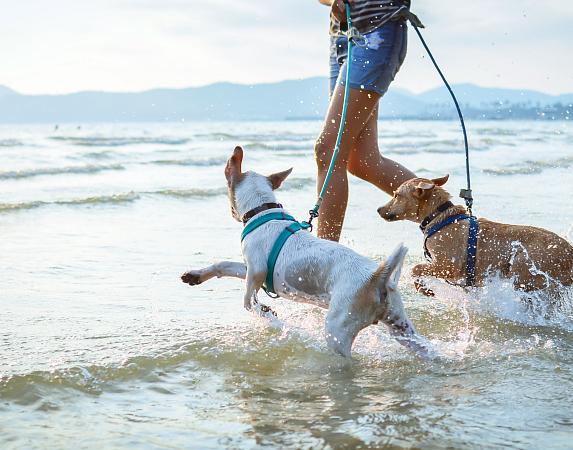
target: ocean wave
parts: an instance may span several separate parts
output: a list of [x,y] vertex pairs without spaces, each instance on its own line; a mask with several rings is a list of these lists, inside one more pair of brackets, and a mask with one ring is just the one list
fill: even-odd
[[483,135],[506,136],[519,136],[523,131],[518,129],[513,129],[499,128],[476,128],[472,130],[472,134]]
[[78,146],[97,147],[118,147],[131,145],[144,144],[173,145],[180,145],[188,143],[191,139],[185,138],[153,137],[100,137],[94,136],[90,137],[60,136],[53,136],[48,139],[67,143]]
[[88,174],[97,173],[102,171],[115,170],[124,170],[124,166],[117,164],[111,165],[93,165],[75,166],[61,167],[45,168],[24,170],[0,172],[0,179],[18,179],[49,175],[76,174]]
[[33,201],[14,203],[0,203],[0,213],[5,212],[13,212],[23,210],[28,210],[51,205],[72,206],[92,205],[115,204],[130,203],[140,198],[140,194],[133,192],[128,193],[110,195],[94,196],[81,198],[49,201]]
[[484,173],[492,175],[504,176],[519,175],[527,175],[538,174],[547,169],[570,168],[573,164],[573,157],[568,156],[549,161],[530,161],[532,160],[524,161],[522,164],[496,168],[489,168],[483,169]]
[[167,189],[152,191],[131,192],[108,195],[100,195],[71,199],[65,199],[49,201],[33,201],[13,203],[0,203],[0,213],[14,212],[18,211],[50,206],[76,206],[95,205],[118,204],[124,204],[131,203],[139,199],[143,196],[161,196],[174,198],[189,199],[194,198],[199,199],[225,195],[227,194],[227,188],[220,188],[208,189],[194,188],[192,189]]
[[165,159],[149,161],[149,162],[145,164],[163,165],[191,166],[203,167],[216,166],[224,165],[228,158],[226,157],[212,157],[210,158],[195,158],[173,159]]
[[[210,324],[206,326],[196,325],[188,332],[166,346],[144,349],[134,346],[131,355],[121,361],[102,362],[96,361],[72,363],[63,363],[50,370],[34,369],[0,375],[0,400],[30,405],[40,403],[54,391],[73,390],[90,395],[97,395],[110,391],[117,391],[117,386],[139,380],[154,380],[154,373],[164,373],[167,369],[184,366],[192,367],[198,364],[207,370],[225,366],[231,370],[245,370],[245,359],[258,367],[280,367],[295,354],[303,362],[307,362],[318,371],[325,365],[339,364],[340,359],[328,351],[323,334],[324,313],[315,309],[279,305],[276,309],[283,320],[268,321],[259,317],[252,317],[233,325]],[[388,356],[401,359],[412,358],[382,330],[384,343],[387,339],[390,345],[384,346],[384,361],[388,362]],[[166,332],[173,337],[173,330],[156,330],[159,335]],[[376,347],[380,347],[380,340],[376,340]],[[364,362],[369,364],[372,358]]]
[[150,195],[156,195],[175,198],[206,198],[218,196],[227,194],[227,188],[218,188],[208,189],[194,188],[192,189],[167,189],[149,192],[145,192],[145,194]]
[[[458,139],[427,140],[425,139],[418,141],[411,141],[405,140],[388,143],[383,139],[379,139],[379,145],[381,150],[386,153],[392,153],[402,155],[406,155],[421,154],[425,153],[430,154],[455,154],[464,152],[464,143],[462,138]],[[514,142],[506,139],[486,138],[480,138],[470,141],[470,151],[487,151],[499,146],[514,147],[518,144]]]
[[472,146],[471,144],[472,149],[476,149],[486,150],[491,149],[491,147],[499,146],[514,147],[518,145],[514,140],[499,139],[493,138],[481,138],[472,142]]
[[287,179],[284,185],[281,189],[285,191],[294,190],[302,190],[312,186],[316,186],[316,179],[312,177],[294,177]]
[[[98,195],[73,199],[66,199],[47,201],[42,200],[13,203],[0,203],[0,213],[5,213],[51,206],[73,206],[94,205],[117,204],[125,204],[133,202],[145,196],[152,197],[152,196],[167,197],[177,199],[203,199],[227,195],[227,187],[220,187],[218,188],[201,188],[179,189],[163,189],[151,191],[145,191],[121,193],[109,195]],[[315,179],[310,177],[295,177],[288,180],[283,189],[284,191],[301,190],[315,185]]]
[[[314,134],[292,133],[277,133],[273,132],[253,134],[214,132],[212,133],[203,133],[195,135],[195,137],[204,140],[230,141],[243,142],[256,142],[263,141],[267,142],[278,141],[291,141],[295,142],[306,141],[314,141],[318,137]],[[239,143],[238,145],[243,145]]]
[[495,168],[489,168],[483,169],[483,173],[491,175],[501,176],[524,175],[529,175],[542,173],[543,169],[538,167],[523,167],[517,167]]
[[0,139],[0,147],[17,147],[22,146],[24,145],[22,141],[15,139]]
[[108,150],[104,150],[106,151],[97,151],[84,153],[79,156],[83,159],[93,159],[98,160],[111,159],[117,154],[112,151]]
[[307,141],[305,142],[280,143],[257,142],[253,142],[245,144],[244,147],[245,150],[266,150],[279,151],[308,150],[309,152],[313,152],[314,141]]
[[383,140],[386,139],[393,139],[416,138],[428,138],[433,139],[437,136],[435,132],[418,131],[406,130],[402,132],[395,132],[380,130],[379,133],[379,138]]

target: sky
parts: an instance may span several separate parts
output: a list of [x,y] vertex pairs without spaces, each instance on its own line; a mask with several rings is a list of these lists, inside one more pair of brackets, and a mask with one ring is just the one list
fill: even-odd
[[[26,94],[58,94],[85,90],[138,91],[159,87],[181,88],[225,81],[249,84],[328,75],[328,8],[312,0],[0,0],[0,84]],[[484,86],[529,89],[555,94],[573,92],[573,0],[412,0],[412,9],[427,26],[423,34],[451,83],[473,83]],[[410,30],[408,56],[393,86],[419,92],[438,86],[440,81],[414,32]]]

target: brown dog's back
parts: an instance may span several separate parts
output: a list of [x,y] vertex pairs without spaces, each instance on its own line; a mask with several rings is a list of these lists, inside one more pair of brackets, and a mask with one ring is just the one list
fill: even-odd
[[478,256],[478,271],[483,273],[498,269],[504,277],[515,277],[516,287],[529,291],[550,287],[552,280],[566,286],[573,285],[573,248],[567,241],[551,231],[535,227],[529,226],[503,224],[490,221],[486,219],[479,219]]

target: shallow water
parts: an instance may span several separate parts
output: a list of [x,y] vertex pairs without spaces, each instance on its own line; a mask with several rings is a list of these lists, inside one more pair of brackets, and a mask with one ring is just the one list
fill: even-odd
[[[0,448],[255,448],[259,446],[305,448],[451,447],[456,448],[570,448],[573,441],[573,320],[570,303],[550,314],[526,307],[504,280],[493,280],[484,290],[470,293],[436,282],[437,299],[429,300],[416,294],[407,272],[400,283],[408,312],[420,331],[431,341],[441,358],[427,362],[410,355],[380,328],[370,327],[358,337],[351,362],[330,354],[323,341],[323,310],[268,298],[280,318],[271,324],[242,310],[242,284],[237,280],[214,280],[194,289],[179,282],[179,273],[222,259],[240,259],[239,235],[241,228],[230,216],[222,168],[235,144],[245,146],[245,167],[266,173],[294,166],[294,173],[277,195],[292,213],[303,219],[314,200],[313,140],[321,127],[319,122],[149,124],[68,126],[0,126],[0,303]],[[494,220],[543,226],[571,240],[573,236],[573,204],[570,200],[573,158],[573,125],[567,122],[475,122],[469,124],[477,214]],[[454,195],[464,184],[463,148],[458,126],[455,122],[381,122],[380,143],[382,151],[426,177],[451,173],[449,188]],[[342,242],[380,261],[402,240],[410,247],[407,268],[422,261],[421,237],[415,223],[382,223],[375,211],[388,198],[364,183],[352,179],[350,204]]]

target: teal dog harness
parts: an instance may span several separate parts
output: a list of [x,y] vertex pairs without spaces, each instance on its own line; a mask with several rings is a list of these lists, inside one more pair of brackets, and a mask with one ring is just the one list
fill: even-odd
[[247,222],[241,236],[241,242],[252,232],[264,224],[274,220],[279,220],[292,222],[281,232],[274,244],[269,255],[267,263],[267,276],[263,288],[268,295],[278,297],[274,289],[273,276],[277,260],[283,247],[286,242],[292,235],[301,230],[306,230],[310,228],[310,224],[303,222],[299,222],[293,217],[283,212],[274,212],[256,218]]

